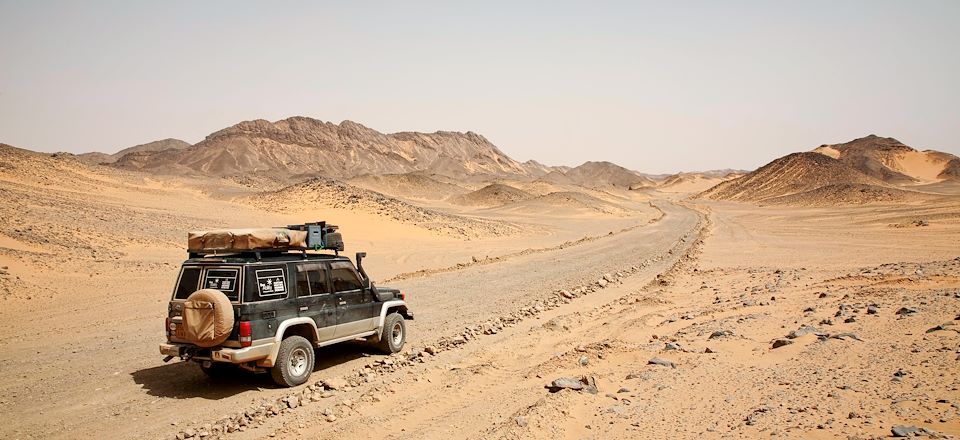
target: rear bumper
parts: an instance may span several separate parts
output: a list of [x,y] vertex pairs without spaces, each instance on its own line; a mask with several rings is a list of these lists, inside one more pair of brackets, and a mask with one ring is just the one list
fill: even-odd
[[[271,341],[244,348],[229,348],[223,347],[207,349],[201,349],[190,344],[166,343],[159,346],[160,354],[165,356],[182,357],[189,356],[198,360],[209,360],[218,362],[235,363],[244,363],[262,360],[268,358],[272,353],[275,343]],[[190,355],[191,351],[195,353]]]

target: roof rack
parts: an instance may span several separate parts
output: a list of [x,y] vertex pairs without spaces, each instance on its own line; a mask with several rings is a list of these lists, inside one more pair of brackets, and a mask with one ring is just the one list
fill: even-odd
[[281,227],[257,229],[233,229],[214,231],[197,231],[188,234],[188,252],[191,259],[205,256],[238,255],[255,256],[257,260],[261,260],[261,254],[279,253],[293,251],[299,251],[306,255],[306,250],[333,250],[336,256],[344,249],[344,243],[336,225],[328,224],[323,221]]

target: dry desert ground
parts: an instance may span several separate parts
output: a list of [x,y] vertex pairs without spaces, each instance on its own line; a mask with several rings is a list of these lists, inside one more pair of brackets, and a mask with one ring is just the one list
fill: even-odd
[[[721,181],[707,176],[644,188],[587,188],[560,181],[517,182],[368,177],[348,180],[311,179],[288,188],[269,182],[162,175],[84,163],[71,156],[40,154],[4,147],[0,180],[0,437],[14,439],[127,438],[268,438],[587,439],[644,438],[883,438],[914,428],[917,435],[960,436],[960,198],[947,189],[920,197],[891,197],[858,204],[753,203],[692,197]],[[368,251],[365,266],[378,284],[402,288],[415,315],[404,351],[386,357],[357,342],[317,350],[317,367],[308,385],[287,389],[275,387],[267,376],[239,372],[213,381],[190,362],[163,363],[158,352],[169,299],[190,230],[288,224],[327,219],[341,226],[349,254]]]

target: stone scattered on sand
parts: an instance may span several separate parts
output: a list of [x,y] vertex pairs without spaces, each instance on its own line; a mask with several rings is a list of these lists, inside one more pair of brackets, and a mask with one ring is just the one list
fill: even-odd
[[327,379],[323,379],[322,383],[326,389],[338,390],[342,389],[346,386],[346,382],[339,378],[331,378]]
[[682,351],[681,347],[677,343],[673,342],[667,342],[666,344],[665,342],[664,350],[669,351]]
[[814,327],[805,325],[801,327],[796,330],[791,331],[786,337],[790,339],[795,339],[804,336],[808,334],[817,334],[821,332]]
[[578,361],[578,365],[586,367],[589,363],[589,358],[585,355],[581,355]]
[[518,426],[522,428],[527,427],[528,423],[527,419],[523,416],[518,416],[514,419],[517,426]]
[[676,368],[676,364],[672,361],[656,357],[649,359],[648,364],[653,365],[658,365],[667,367]]
[[850,316],[844,320],[844,323],[852,323],[856,322],[856,318],[852,316]]
[[728,330],[719,330],[712,332],[708,338],[709,339],[715,339],[730,336],[734,335],[733,334],[733,332]]
[[874,305],[869,305],[866,310],[867,314],[876,314],[880,311],[879,310],[878,306]]
[[774,349],[789,345],[794,343],[795,342],[789,339],[778,339],[773,342],[772,347]]
[[908,307],[901,307],[901,308],[897,310],[896,314],[899,315],[910,315],[918,313],[918,310],[914,308]]
[[564,389],[586,392],[592,394],[597,394],[598,391],[595,380],[592,376],[584,376],[580,378],[562,377],[554,380],[549,384],[545,386],[551,393],[554,393]]
[[910,437],[922,435],[926,435],[926,430],[915,426],[909,426],[897,425],[899,426],[894,426],[891,430],[893,437]]

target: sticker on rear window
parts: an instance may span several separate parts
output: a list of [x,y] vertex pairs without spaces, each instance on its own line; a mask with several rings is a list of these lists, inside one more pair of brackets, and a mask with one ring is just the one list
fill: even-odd
[[238,269],[209,269],[206,274],[203,288],[220,290],[226,294],[229,294],[235,292],[237,285]]
[[282,295],[286,293],[285,286],[285,280],[284,271],[281,269],[265,269],[261,270],[257,270],[256,275],[260,297]]

